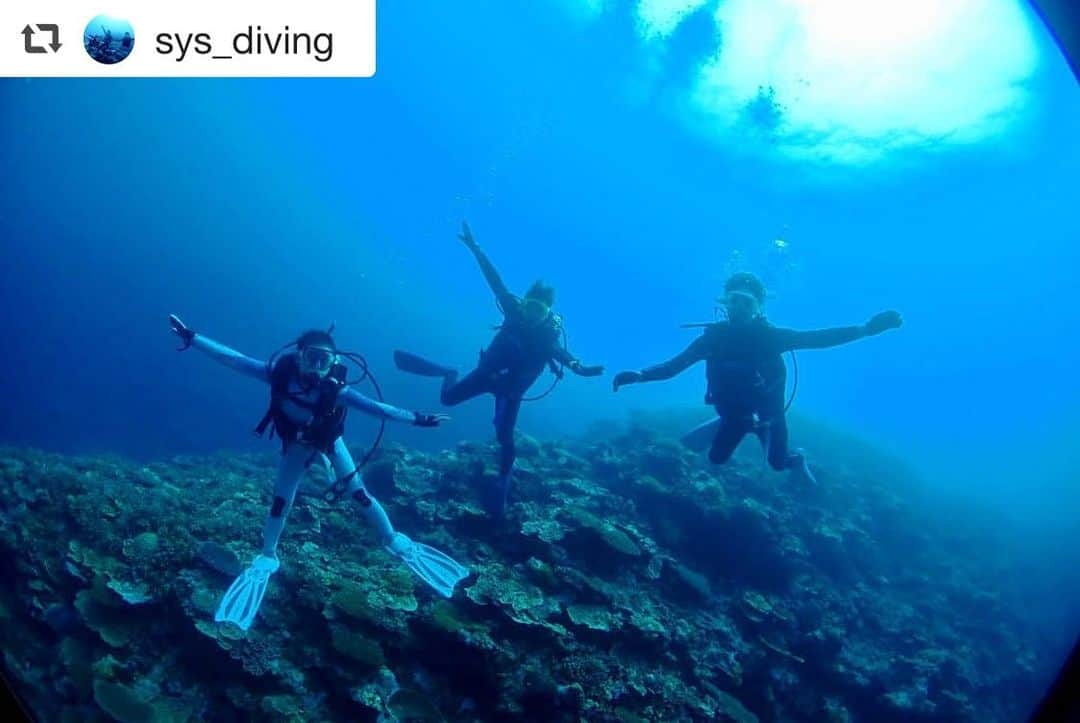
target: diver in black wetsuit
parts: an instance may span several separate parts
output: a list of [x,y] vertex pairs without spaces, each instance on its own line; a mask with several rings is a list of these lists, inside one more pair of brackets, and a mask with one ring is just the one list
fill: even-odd
[[585,366],[568,351],[564,344],[561,318],[552,312],[554,289],[540,281],[534,282],[523,298],[510,292],[492,263],[473,237],[467,223],[463,223],[460,239],[474,255],[504,315],[504,321],[488,348],[482,351],[476,368],[461,378],[455,369],[439,365],[407,352],[397,351],[394,356],[396,365],[405,372],[443,378],[440,400],[444,405],[453,406],[488,392],[496,397],[494,421],[497,440],[500,446],[499,482],[492,504],[494,514],[501,514],[506,502],[515,455],[514,430],[525,393],[547,366],[561,378],[563,365],[580,376],[600,376],[604,370],[602,366]]
[[726,462],[746,433],[754,432],[766,447],[768,462],[776,470],[790,469],[812,483],[813,479],[802,451],[788,452],[788,431],[785,418],[785,399],[786,368],[781,354],[793,350],[829,348],[902,326],[902,318],[897,311],[880,312],[863,325],[802,331],[777,327],[768,322],[762,310],[766,292],[761,280],[749,272],[738,272],[725,283],[724,303],[728,320],[706,326],[704,333],[675,358],[640,371],[624,371],[614,376],[614,391],[628,384],[670,379],[701,360],[706,361],[707,387],[706,403],[714,406],[719,416],[691,432],[683,439],[690,444],[706,435],[711,437],[710,460],[718,464]]

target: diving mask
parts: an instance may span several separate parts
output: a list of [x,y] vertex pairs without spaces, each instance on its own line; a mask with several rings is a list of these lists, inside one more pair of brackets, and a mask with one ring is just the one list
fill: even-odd
[[548,318],[551,313],[551,309],[548,305],[537,299],[533,298],[525,298],[522,303],[522,312],[524,317],[531,322],[539,322]]
[[752,294],[740,291],[729,291],[721,300],[727,312],[729,318],[751,318],[759,316],[761,312],[761,304]]
[[324,373],[329,371],[335,362],[337,354],[332,350],[324,347],[310,346],[301,350],[300,354],[300,358],[302,365],[307,372]]

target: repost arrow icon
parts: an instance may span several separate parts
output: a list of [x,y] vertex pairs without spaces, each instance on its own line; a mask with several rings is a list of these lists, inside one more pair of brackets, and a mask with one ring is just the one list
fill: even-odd
[[59,29],[57,24],[37,24],[37,28],[42,31],[49,31],[52,36],[52,40],[49,45],[52,48],[53,52],[57,52],[62,45],[59,41]]
[[21,32],[24,36],[24,51],[27,53],[36,54],[45,53],[47,52],[45,48],[33,45],[32,38],[35,32],[28,23]]

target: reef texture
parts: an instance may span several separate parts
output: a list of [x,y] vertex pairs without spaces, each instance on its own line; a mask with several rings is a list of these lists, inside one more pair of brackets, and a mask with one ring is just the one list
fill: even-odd
[[402,532],[449,552],[474,572],[450,601],[436,596],[379,546],[350,503],[330,504],[318,497],[319,478],[306,481],[278,551],[282,563],[251,631],[215,625],[212,613],[228,584],[256,553],[274,474],[274,454],[182,458],[147,465],[101,457],[71,458],[12,448],[0,452],[0,630],[6,674],[38,718],[51,721],[490,721],[1008,721],[1022,718],[1042,664],[1016,631],[1023,629],[993,586],[993,565],[970,552],[978,543],[926,518],[907,482],[870,454],[815,466],[820,485],[811,489],[763,469],[752,455],[715,468],[648,425],[640,425],[556,444],[523,438],[511,505],[502,521],[489,520],[480,501],[492,475],[493,447],[472,443],[433,456],[391,446],[364,471],[367,484]]

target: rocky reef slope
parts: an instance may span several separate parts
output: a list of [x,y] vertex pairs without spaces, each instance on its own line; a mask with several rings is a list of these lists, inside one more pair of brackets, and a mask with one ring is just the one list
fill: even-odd
[[183,458],[147,465],[100,457],[70,458],[17,449],[0,450],[0,633],[6,674],[40,719],[54,721],[442,720],[645,721],[1004,721],[1021,719],[1036,681],[1036,655],[1015,632],[1022,629],[993,586],[992,565],[979,557],[979,543],[929,520],[904,486],[868,457],[821,465],[818,488],[801,488],[744,457],[724,469],[710,467],[650,426],[641,426],[573,442],[540,443],[525,438],[508,518],[495,524],[483,513],[480,491],[490,475],[491,447],[471,444],[430,456],[391,446],[366,470],[365,479],[398,528],[455,556],[475,572],[451,601],[436,597],[379,546],[349,503],[329,504],[318,497],[320,479],[307,480],[278,552],[282,561],[255,625],[247,634],[212,623],[213,609],[231,580],[255,553],[274,475],[275,455]]

